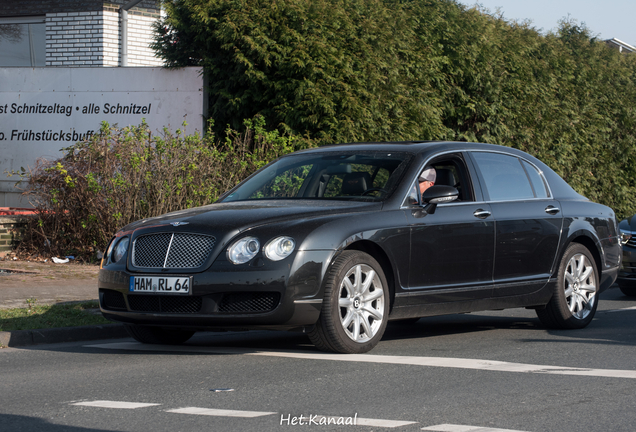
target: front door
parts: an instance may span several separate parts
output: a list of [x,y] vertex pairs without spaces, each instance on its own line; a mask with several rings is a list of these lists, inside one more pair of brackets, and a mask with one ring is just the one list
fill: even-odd
[[426,214],[419,205],[406,210],[411,236],[410,260],[408,286],[413,302],[440,303],[479,299],[491,296],[494,256],[495,224],[490,206],[481,200],[481,194],[476,194],[462,153],[445,155],[431,161],[421,169],[423,174],[432,168],[436,174],[434,185],[454,186],[459,192],[459,199],[451,203],[438,205],[434,214]]
[[409,290],[426,291],[426,302],[446,302],[468,300],[489,297],[492,293],[492,285],[495,227],[494,219],[490,216],[491,210],[489,205],[484,203],[452,203],[438,206],[435,213],[422,216],[422,210],[413,210],[407,215],[411,231],[411,245],[409,281]]

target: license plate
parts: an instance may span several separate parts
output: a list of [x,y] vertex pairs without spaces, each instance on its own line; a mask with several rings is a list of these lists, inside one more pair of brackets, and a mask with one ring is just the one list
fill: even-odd
[[166,294],[189,294],[192,282],[191,277],[169,277],[151,276],[143,277],[131,276],[129,291],[132,292],[140,292]]

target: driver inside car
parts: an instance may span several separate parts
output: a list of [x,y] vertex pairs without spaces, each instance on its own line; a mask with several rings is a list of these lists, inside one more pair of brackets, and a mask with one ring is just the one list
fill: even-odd
[[421,195],[429,188],[435,184],[436,177],[437,177],[435,168],[429,167],[423,170],[420,174],[418,178],[419,190],[419,198],[417,191],[418,187],[414,186],[409,196],[409,200],[410,204],[418,204],[421,200]]
[[419,183],[420,196],[429,188],[435,184],[436,176],[436,172],[435,168],[430,167],[423,170],[418,179]]

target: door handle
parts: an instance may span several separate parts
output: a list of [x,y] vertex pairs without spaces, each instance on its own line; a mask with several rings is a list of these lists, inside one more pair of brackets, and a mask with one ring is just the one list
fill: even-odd
[[560,209],[551,205],[545,209],[545,212],[551,215],[555,215],[559,213],[560,211]]
[[480,209],[478,209],[472,214],[476,217],[482,219],[484,219],[490,216],[491,214],[491,212],[486,210]]

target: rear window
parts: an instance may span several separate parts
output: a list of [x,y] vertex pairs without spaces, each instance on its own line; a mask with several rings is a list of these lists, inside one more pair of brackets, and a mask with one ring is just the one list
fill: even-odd
[[484,178],[486,188],[491,200],[495,201],[512,200],[519,200],[535,198],[533,188],[520,159],[513,156],[496,153],[478,152],[474,152],[473,154],[483,178]]

